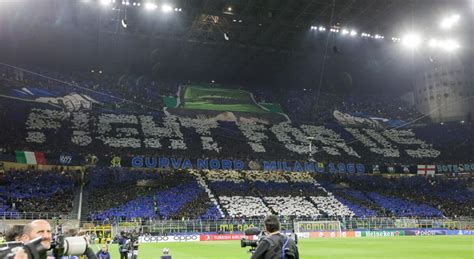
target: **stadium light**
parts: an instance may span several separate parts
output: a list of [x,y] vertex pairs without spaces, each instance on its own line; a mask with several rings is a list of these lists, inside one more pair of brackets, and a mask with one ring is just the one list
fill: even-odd
[[349,33],[351,34],[349,35],[353,37],[357,35],[357,31],[353,30]]
[[421,38],[418,34],[414,33],[409,33],[402,38],[402,44],[407,47],[413,49],[418,47],[421,43]]
[[428,43],[428,46],[433,48],[438,46],[439,44],[438,40],[434,39],[430,39]]
[[459,45],[455,40],[447,40],[443,42],[442,42],[439,44],[440,48],[441,48],[446,51],[451,52],[461,47]]
[[166,13],[168,13],[172,11],[173,9],[171,5],[167,4],[163,4],[161,8],[162,11]]
[[326,28],[322,26],[320,26],[318,30],[321,31],[326,31]]
[[450,29],[456,24],[458,23],[460,19],[460,15],[456,14],[454,15],[452,15],[443,19],[442,20],[440,24],[441,29],[449,30]]
[[146,10],[151,10],[149,11],[156,10],[158,7],[159,6],[153,3],[149,2],[144,5]]
[[341,32],[342,35],[345,35],[350,33],[347,29],[343,29]]
[[112,1],[110,0],[100,0],[100,4],[106,6],[112,3]]

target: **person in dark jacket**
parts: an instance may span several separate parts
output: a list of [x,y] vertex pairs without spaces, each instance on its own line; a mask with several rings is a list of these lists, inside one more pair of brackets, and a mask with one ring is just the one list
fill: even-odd
[[280,223],[277,216],[273,215],[268,215],[264,220],[264,224],[265,228],[266,236],[262,238],[259,242],[257,247],[252,256],[251,259],[280,259],[284,258],[289,259],[299,259],[299,253],[296,244],[292,239],[285,235],[279,232],[280,228]]

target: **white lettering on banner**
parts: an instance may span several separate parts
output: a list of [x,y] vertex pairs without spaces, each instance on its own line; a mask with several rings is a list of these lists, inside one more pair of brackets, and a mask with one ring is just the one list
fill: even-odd
[[98,133],[101,135],[96,138],[102,140],[106,144],[113,147],[122,147],[141,148],[140,139],[136,138],[139,134],[137,129],[135,128],[115,127],[115,133],[114,133],[112,125],[117,124],[131,124],[138,125],[138,121],[137,116],[131,115],[100,114],[98,121]]
[[267,140],[269,138],[268,137],[265,133],[261,132],[266,130],[265,126],[254,121],[249,120],[247,121],[240,121],[236,124],[246,138],[250,141],[246,142],[250,145],[253,151],[258,153],[262,153],[266,152],[266,150],[262,143],[263,140]]
[[161,148],[162,146],[159,139],[166,138],[170,139],[171,144],[170,149],[187,149],[185,144],[183,135],[180,129],[180,125],[177,120],[178,116],[168,115],[163,118],[163,127],[159,127],[154,121],[153,116],[139,116],[143,132],[145,137],[144,141],[145,147],[154,148]]
[[50,130],[54,131],[59,129],[62,125],[62,122],[67,119],[68,113],[61,111],[52,110],[46,109],[32,109],[25,124],[28,131],[27,134],[26,141],[32,143],[37,143],[41,144],[46,142],[45,130]]
[[[275,135],[277,139],[281,142],[285,144],[284,146],[289,150],[299,154],[314,154],[319,150],[316,146],[309,150],[309,143],[308,136],[298,129],[293,127],[288,123],[284,122],[285,123],[280,123],[273,126],[270,129]],[[293,140],[292,136],[293,136],[296,141]]]
[[89,124],[90,118],[88,113],[81,112],[77,112],[72,114],[72,123],[73,135],[71,138],[71,142],[77,145],[81,146],[85,146],[89,145],[92,141],[89,130]]
[[[344,129],[353,135],[353,136],[365,146],[369,148],[373,153],[379,154],[385,157],[399,157],[400,155],[398,150],[392,147],[388,141],[379,134],[372,130],[368,131],[364,131],[369,135],[366,135],[358,129],[354,128],[346,128]],[[379,145],[370,138],[374,139],[382,145]]]
[[196,133],[200,135],[202,144],[202,148],[205,150],[211,150],[215,151],[219,153],[221,149],[212,137],[211,129],[219,128],[218,122],[214,119],[209,119],[205,118],[199,119],[188,118],[180,117],[179,119],[183,127],[190,128],[195,128]]
[[[157,149],[166,148],[173,150],[186,150],[187,148],[181,128],[195,128],[196,133],[200,135],[201,149],[206,151],[221,152],[223,147],[214,139],[213,130],[219,128],[219,121],[205,118],[199,119],[184,118],[167,114],[158,119],[152,116],[146,115],[113,114],[105,113],[98,115],[81,111],[77,112],[67,112],[36,108],[31,110],[25,123],[27,132],[26,142],[39,144],[47,143],[47,133],[54,132],[60,129],[70,134],[70,143],[81,146],[88,146],[97,141],[102,141],[104,145],[111,147],[141,148],[141,147]],[[264,153],[268,150],[263,144],[270,139],[266,131],[271,131],[284,148],[299,154],[317,153],[321,151],[333,156],[348,155],[354,157],[360,157],[358,153],[349,145],[345,141],[339,133],[323,126],[302,125],[298,128],[289,123],[281,123],[270,126],[254,121],[239,121],[236,125],[245,137],[244,142],[247,142],[254,153]],[[409,130],[389,130],[379,131],[372,129],[344,128],[369,150],[384,157],[400,157],[401,151],[409,156],[417,158],[436,157],[440,155],[439,151],[423,141],[415,138],[415,134]],[[312,138],[311,152],[309,148],[310,142],[308,138]],[[73,125],[68,128],[62,129],[67,125]],[[196,147],[196,143],[189,143]]]
[[155,243],[174,242],[198,242],[199,240],[199,235],[175,235],[173,236],[140,236],[139,239],[139,243]]
[[315,144],[319,142],[323,144],[322,148],[327,154],[332,155],[341,155],[338,149],[342,149],[346,154],[361,158],[351,147],[347,146],[346,142],[335,132],[331,129],[326,128],[322,126],[305,125],[301,125],[301,129],[309,135],[310,137],[314,138]]

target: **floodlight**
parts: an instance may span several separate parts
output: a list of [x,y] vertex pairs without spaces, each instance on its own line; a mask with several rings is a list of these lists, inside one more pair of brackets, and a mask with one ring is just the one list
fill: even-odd
[[344,35],[349,34],[349,31],[347,29],[343,29],[341,33]]
[[421,37],[417,34],[415,33],[411,33],[406,35],[402,38],[402,44],[407,47],[412,48],[416,48],[420,45],[421,41]]
[[440,43],[439,46],[443,49],[449,52],[453,51],[459,48],[460,47],[458,43],[454,40],[447,40],[445,41]]
[[322,26],[320,26],[319,29],[319,31],[326,31],[326,28]]
[[460,18],[460,15],[456,14],[448,17],[443,18],[440,23],[440,27],[443,29],[451,29],[453,26],[454,25],[459,22]]
[[163,4],[161,8],[162,11],[166,13],[171,12],[173,9],[171,5],[167,4]]
[[111,4],[111,0],[100,0],[100,3],[105,6]]
[[231,12],[232,11],[232,7],[228,7],[227,10],[227,11]]
[[146,3],[145,4],[145,9],[148,10],[155,10],[159,7],[155,4],[150,2]]
[[350,33],[351,36],[356,36],[357,34],[358,33],[354,30],[353,29]]
[[434,39],[430,39],[428,43],[428,46],[431,47],[437,47],[439,44],[438,40]]

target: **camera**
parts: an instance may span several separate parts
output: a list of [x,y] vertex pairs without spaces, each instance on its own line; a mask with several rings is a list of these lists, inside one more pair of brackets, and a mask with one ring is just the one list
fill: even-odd
[[76,237],[65,237],[62,235],[57,235],[53,241],[51,245],[54,257],[58,258],[63,256],[84,255],[88,247],[88,242],[85,237],[80,236]]
[[251,240],[246,238],[242,238],[241,241],[241,248],[250,247],[250,248],[249,252],[253,252],[258,245],[259,241],[265,236],[265,232],[257,228],[249,228],[244,231],[244,234],[247,235],[253,236],[255,235],[258,237],[257,240]]
[[[244,231],[244,234],[248,236],[257,236],[257,240],[251,240],[246,238],[242,238],[241,241],[241,247],[243,248],[247,247],[251,247],[249,251],[250,252],[254,252],[260,241],[266,236],[264,231],[261,230],[257,228],[249,228]],[[287,236],[292,239],[295,243],[296,244],[298,243],[298,239],[297,235],[293,232]]]
[[[83,237],[65,237],[62,235],[58,235],[51,244],[52,253],[55,258],[59,258],[63,256],[81,255],[85,254],[88,247],[88,241]],[[42,238],[38,237],[29,242],[25,244],[18,242],[11,242],[4,244],[2,248],[0,248],[0,258],[8,258],[6,259],[14,258],[16,253],[19,249],[23,249],[28,256],[28,258],[32,258],[35,259],[40,258],[40,254],[44,253],[48,250],[41,245]]]
[[138,240],[139,234],[134,231],[130,232],[126,232],[122,231],[121,234],[122,238],[124,238],[127,240],[126,242],[121,249],[121,251],[125,252],[126,251],[129,257],[129,258],[136,259],[138,256],[138,251],[139,245]]
[[42,239],[43,238],[39,237],[31,241],[31,242],[24,244],[21,242],[8,242],[2,245],[2,248],[0,248],[0,258],[5,258],[9,259],[14,258],[16,253],[19,249],[23,249],[28,256],[28,258],[39,258],[39,254],[46,251],[46,250],[41,244]]

